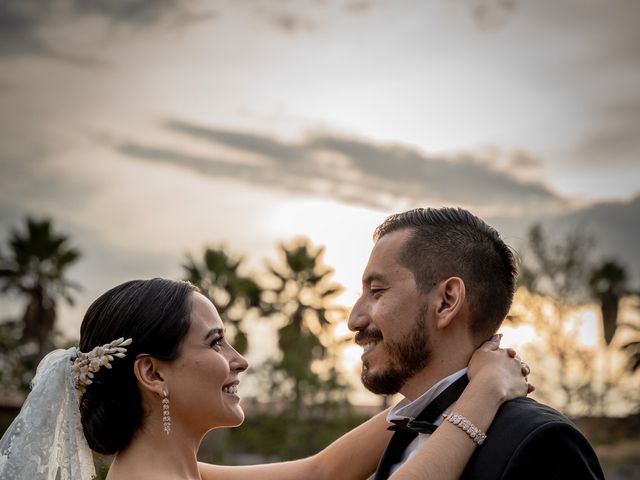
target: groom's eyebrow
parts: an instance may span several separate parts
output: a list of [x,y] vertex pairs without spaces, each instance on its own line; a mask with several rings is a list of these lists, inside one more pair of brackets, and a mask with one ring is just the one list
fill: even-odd
[[223,334],[224,332],[224,328],[214,328],[210,330],[209,330],[205,336],[204,337],[205,342],[207,340],[214,335],[218,334],[219,335]]
[[370,285],[372,282],[377,281],[385,281],[385,276],[381,273],[373,272],[369,274],[363,279],[363,284],[366,285]]

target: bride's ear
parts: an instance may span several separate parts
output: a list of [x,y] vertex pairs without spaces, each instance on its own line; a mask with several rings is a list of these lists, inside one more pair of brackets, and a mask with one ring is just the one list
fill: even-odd
[[139,355],[134,362],[134,373],[140,386],[143,391],[148,391],[149,393],[153,393],[159,396],[163,396],[165,385],[165,380],[160,372],[160,362],[155,358],[148,355]]

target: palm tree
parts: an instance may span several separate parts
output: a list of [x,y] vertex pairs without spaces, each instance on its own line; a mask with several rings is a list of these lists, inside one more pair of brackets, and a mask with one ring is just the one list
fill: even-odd
[[[329,301],[342,290],[341,286],[328,280],[334,271],[322,263],[323,247],[314,247],[308,239],[294,240],[290,245],[279,245],[283,262],[278,265],[268,265],[275,286],[267,292],[271,315],[279,319],[283,325],[278,329],[278,345],[282,353],[282,359],[274,365],[275,370],[281,374],[291,386],[293,405],[292,415],[298,417],[306,398],[313,404],[312,396],[319,391],[333,388],[334,392],[344,390],[339,373],[328,364],[329,379],[324,381],[311,365],[316,361],[327,361],[328,357],[326,346],[332,339],[330,330],[332,325],[331,315],[337,308],[330,305]],[[278,389],[282,390],[283,385],[279,385]],[[282,391],[273,393],[286,393]]]
[[[628,363],[628,367],[631,372],[635,372],[640,370],[640,325],[629,323],[624,323],[623,325],[633,330],[636,334],[635,339],[623,345],[622,349],[626,351],[629,356]],[[640,297],[640,292],[636,291],[629,294],[636,296],[636,302],[634,307],[636,311],[640,310],[640,303],[637,302],[637,297]]]
[[627,286],[627,276],[625,268],[614,260],[606,260],[598,267],[593,270],[590,277],[589,282],[590,289],[593,297],[599,301],[600,305],[603,327],[604,337],[606,345],[610,345],[616,331],[620,300],[626,294]]
[[79,290],[81,286],[65,278],[66,270],[80,258],[79,250],[68,246],[68,236],[53,231],[51,219],[36,220],[28,216],[25,221],[25,231],[12,230],[8,240],[9,251],[7,255],[0,255],[0,291],[4,293],[13,290],[25,295],[28,301],[23,317],[22,342],[36,340],[38,347],[38,358],[42,357],[49,347],[50,337],[56,321],[56,302],[60,296],[70,304],[75,303],[70,290]]
[[[629,355],[629,359],[628,366],[631,371],[634,372],[640,369],[640,340],[636,340],[625,344],[622,348],[626,350]],[[640,327],[635,329],[640,332]]]
[[202,262],[197,262],[191,255],[187,256],[186,262],[183,266],[186,272],[185,280],[189,281],[200,288],[203,294],[213,302],[225,325],[230,327],[234,347],[241,353],[245,353],[248,347],[248,338],[243,328],[243,321],[248,311],[257,308],[260,312],[262,290],[258,284],[251,278],[240,273],[243,260],[227,253],[224,247],[218,248],[208,248],[203,252]]

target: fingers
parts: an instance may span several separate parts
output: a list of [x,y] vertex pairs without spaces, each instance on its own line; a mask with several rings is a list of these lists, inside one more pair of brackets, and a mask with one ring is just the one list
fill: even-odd
[[[526,362],[522,361],[520,361],[521,368],[521,372],[524,377],[525,382],[527,387],[526,395],[527,393],[527,395],[535,391],[535,386],[529,383],[528,382],[528,376],[531,372],[531,370],[529,366]],[[518,358],[517,355],[514,355],[513,358]]]
[[491,339],[487,341],[482,345],[481,349],[485,351],[491,351],[499,349],[501,340],[502,338],[502,334],[496,334],[491,337]]
[[515,359],[519,361],[521,360],[517,353],[515,349],[509,347],[509,348],[506,349],[507,352],[510,357]]
[[527,363],[521,360],[514,348],[507,348],[506,351],[509,356],[510,357],[520,362],[520,370],[521,374],[525,377],[524,379],[527,387],[526,394],[529,394],[536,390],[534,386],[528,382],[528,376],[531,372],[531,369]]

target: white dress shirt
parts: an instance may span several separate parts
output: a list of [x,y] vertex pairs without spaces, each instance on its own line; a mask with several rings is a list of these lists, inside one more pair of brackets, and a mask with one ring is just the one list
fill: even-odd
[[[430,388],[415,400],[410,402],[406,397],[390,410],[387,416],[387,421],[407,419],[415,419],[426,407],[433,400],[449,386],[454,382],[467,373],[467,368],[464,368],[439,381]],[[415,451],[431,434],[427,434],[419,433],[417,438],[414,439],[405,450],[400,461],[392,466],[390,470],[390,475],[394,473],[400,466],[412,456]],[[438,425],[444,420],[441,415],[433,424]],[[445,415],[450,412],[451,406],[448,406],[444,413]]]

